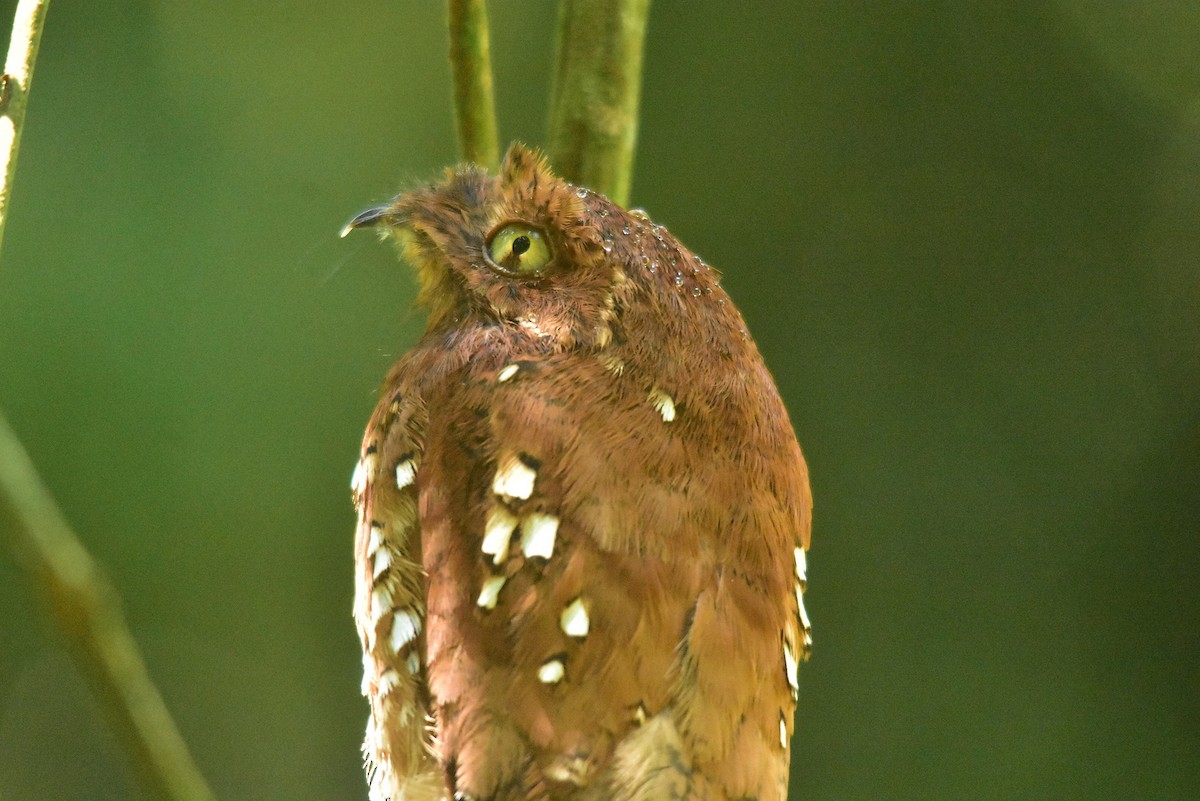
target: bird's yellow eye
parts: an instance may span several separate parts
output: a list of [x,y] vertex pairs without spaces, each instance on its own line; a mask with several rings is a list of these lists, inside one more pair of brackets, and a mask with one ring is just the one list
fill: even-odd
[[488,252],[493,264],[507,274],[527,276],[539,274],[550,261],[552,256],[547,239],[542,231],[522,224],[507,224],[493,233],[488,243]]

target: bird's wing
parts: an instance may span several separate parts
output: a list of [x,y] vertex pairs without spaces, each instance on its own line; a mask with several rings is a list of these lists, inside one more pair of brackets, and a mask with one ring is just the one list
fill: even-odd
[[378,407],[365,433],[360,460],[353,471],[352,488],[358,517],[356,530],[354,615],[363,648],[363,693],[370,700],[371,712],[363,747],[371,800],[439,801],[445,797],[443,774],[431,751],[428,698],[424,674],[425,585],[421,559],[415,480],[421,457],[421,440],[427,412],[418,394],[401,392],[393,381]]
[[424,399],[431,409],[417,481],[424,568],[427,573],[427,671],[438,753],[456,790],[475,798],[563,797],[574,786],[612,798],[711,797],[771,796],[786,782],[787,742],[792,706],[783,646],[795,609],[790,576],[779,574],[781,544],[796,532],[780,533],[786,514],[740,512],[760,499],[743,478],[730,483],[728,454],[712,453],[701,424],[639,377],[628,375],[601,359],[574,355],[503,364],[470,364],[461,379],[432,386]]

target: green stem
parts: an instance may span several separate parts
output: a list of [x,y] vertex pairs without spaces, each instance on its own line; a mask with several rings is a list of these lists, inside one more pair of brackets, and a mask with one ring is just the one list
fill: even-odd
[[550,114],[550,153],[559,173],[569,180],[602,192],[620,205],[628,205],[636,134],[646,24],[650,0],[562,0],[557,60]]
[[0,242],[2,242],[9,204],[31,81],[49,0],[20,0],[16,9],[4,74],[0,78],[0,169],[3,182],[0,186]]
[[74,534],[7,421],[0,414],[0,526],[18,560],[44,594],[51,612],[64,632],[132,753],[134,765],[155,797],[180,801],[211,801],[214,797],[197,769],[150,676],[122,613],[116,591]]
[[493,169],[498,165],[499,154],[486,5],[485,0],[449,0],[450,57],[454,84],[454,103],[460,151],[464,159]]
[[[147,671],[143,659],[123,617],[116,592],[71,529],[4,416],[0,415],[0,530],[18,561],[45,595],[48,606],[127,743],[135,765],[149,790],[157,797],[171,801],[212,801],[214,797],[204,782]],[[0,223],[0,242],[3,237],[32,75],[49,0],[19,0],[3,75],[0,79]]]

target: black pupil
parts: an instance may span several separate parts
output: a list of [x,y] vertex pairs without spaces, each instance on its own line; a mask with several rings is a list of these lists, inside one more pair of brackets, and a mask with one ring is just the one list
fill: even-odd
[[529,237],[524,235],[521,235],[514,239],[512,243],[512,253],[516,256],[520,256],[529,250],[531,246],[531,241]]

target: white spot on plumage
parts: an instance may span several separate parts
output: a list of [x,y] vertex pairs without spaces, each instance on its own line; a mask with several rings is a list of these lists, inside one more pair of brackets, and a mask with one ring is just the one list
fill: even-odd
[[673,422],[676,418],[676,407],[673,398],[665,392],[655,387],[650,393],[649,397],[651,402],[655,408],[660,414],[665,422]]
[[560,625],[562,630],[567,636],[580,638],[586,637],[590,629],[590,621],[587,609],[582,597],[578,597],[565,607],[560,617]]
[[797,584],[795,590],[796,597],[798,605],[798,612],[803,632],[804,654],[806,659],[812,646],[812,627],[805,607],[803,594],[804,592],[802,585]]
[[379,548],[375,550],[373,558],[373,578],[378,579],[391,566],[392,560],[391,553],[388,548]]
[[389,668],[379,677],[378,686],[378,695],[385,696],[394,690],[400,684],[400,675],[393,669]]
[[797,547],[794,549],[795,569],[796,577],[803,588],[806,584],[806,555],[802,547]]
[[481,546],[482,552],[493,557],[493,564],[500,565],[507,559],[509,551],[511,538],[519,522],[516,516],[501,504],[495,504],[489,512],[485,524],[484,534]]
[[783,654],[785,673],[794,700],[798,697],[798,663],[793,646],[789,638],[785,637],[783,645]]
[[382,582],[375,585],[371,594],[371,609],[372,623],[377,624],[382,617],[391,611],[393,596],[391,588],[386,582]]
[[783,715],[781,714],[779,723],[780,729],[780,743],[782,748],[787,749],[789,742],[786,721]]
[[397,489],[403,490],[414,483],[417,467],[415,459],[410,457],[398,461],[395,468],[395,476]]
[[536,315],[531,314],[517,320],[520,327],[531,332],[540,338],[551,338],[552,335],[541,328]]
[[351,487],[355,495],[361,495],[373,479],[376,467],[376,454],[371,450],[363,456],[357,464],[352,476]]
[[482,608],[489,610],[494,610],[498,602],[498,597],[500,592],[506,581],[506,576],[491,576],[483,581],[482,588],[477,600],[477,605]]
[[368,696],[370,689],[370,683],[374,680],[375,672],[375,661],[369,651],[364,650],[362,659],[363,663],[363,676],[361,686],[361,692],[363,696]]
[[554,658],[543,663],[539,668],[537,674],[539,680],[544,684],[555,684],[562,680],[565,674],[565,665],[560,659]]
[[372,557],[378,551],[382,544],[382,526],[376,523],[372,523],[370,527],[367,554]]
[[501,464],[496,473],[493,484],[493,491],[496,495],[509,499],[516,499],[527,500],[532,494],[537,475],[535,466],[527,463],[530,458],[522,454],[521,456],[510,456]]
[[521,522],[521,539],[520,543],[522,551],[527,558],[536,556],[548,559],[552,557],[554,550],[559,519],[553,515],[538,512],[534,512],[527,515]]
[[405,647],[415,640],[421,631],[421,618],[413,608],[404,608],[396,612],[393,618],[391,631],[389,637],[389,646],[392,652],[397,654]]
[[647,712],[643,704],[639,703],[635,709],[634,718],[635,722],[640,726],[645,724],[647,717]]
[[415,651],[411,651],[406,661],[406,666],[409,672],[414,675],[418,673],[420,669],[420,659],[418,655]]
[[519,364],[509,364],[500,371],[497,377],[498,382],[502,383],[508,381],[518,373],[520,369]]

